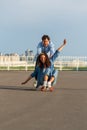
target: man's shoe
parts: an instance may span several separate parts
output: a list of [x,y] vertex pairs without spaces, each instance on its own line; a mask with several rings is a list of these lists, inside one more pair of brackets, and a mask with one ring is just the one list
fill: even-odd
[[33,86],[36,87],[37,87],[37,81],[34,81],[34,82]]

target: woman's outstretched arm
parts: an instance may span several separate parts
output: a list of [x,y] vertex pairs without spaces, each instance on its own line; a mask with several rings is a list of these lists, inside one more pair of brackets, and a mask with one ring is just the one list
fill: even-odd
[[51,62],[54,62],[59,55],[59,52],[62,51],[62,50],[66,44],[66,42],[67,44],[66,39],[64,39],[63,44],[56,50],[54,54],[51,58],[51,60],[50,58]]
[[25,81],[21,83],[22,85],[27,83],[28,81],[32,79],[32,78],[31,74]]
[[62,51],[62,50],[66,44],[67,42],[65,38],[63,42],[63,43],[58,49],[59,52]]

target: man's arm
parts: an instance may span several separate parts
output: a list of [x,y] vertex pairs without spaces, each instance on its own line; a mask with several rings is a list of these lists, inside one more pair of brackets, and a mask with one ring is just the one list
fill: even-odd
[[50,57],[52,57],[52,56],[55,52],[54,44],[51,42],[50,45]]
[[42,42],[40,42],[37,47],[37,55],[39,55],[42,51]]

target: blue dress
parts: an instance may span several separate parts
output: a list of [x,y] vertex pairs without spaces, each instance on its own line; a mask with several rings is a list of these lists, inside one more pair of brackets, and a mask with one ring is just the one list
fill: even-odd
[[37,87],[41,85],[43,85],[44,77],[45,75],[49,75],[48,76],[50,80],[50,77],[54,76],[55,78],[55,80],[53,84],[54,85],[56,81],[58,73],[58,71],[54,69],[54,62],[58,56],[59,55],[59,51],[57,49],[56,51],[50,59],[51,65],[50,67],[46,68],[42,67],[44,68],[41,68],[38,66],[37,65],[34,71],[31,75],[33,77],[37,77]]

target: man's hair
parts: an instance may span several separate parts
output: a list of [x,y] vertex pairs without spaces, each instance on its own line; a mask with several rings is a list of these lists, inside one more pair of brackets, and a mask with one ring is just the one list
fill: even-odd
[[42,41],[46,39],[48,39],[50,42],[50,37],[47,35],[43,35],[42,37]]
[[[46,68],[50,67],[51,63],[49,59],[47,54],[46,53],[42,53],[40,54],[39,54],[38,58],[37,56],[36,66],[39,66],[40,68],[44,68],[42,67]],[[46,62],[43,64],[40,59],[40,58],[43,54],[46,58]]]

